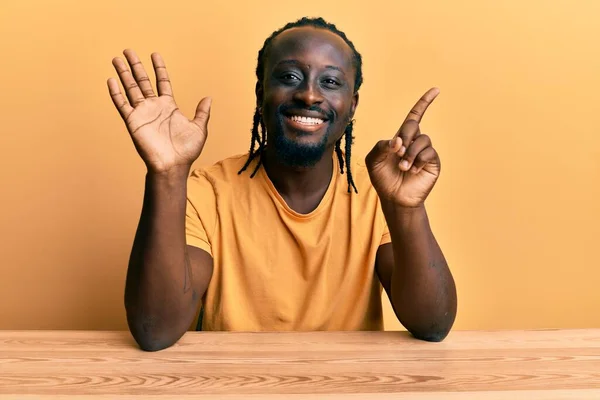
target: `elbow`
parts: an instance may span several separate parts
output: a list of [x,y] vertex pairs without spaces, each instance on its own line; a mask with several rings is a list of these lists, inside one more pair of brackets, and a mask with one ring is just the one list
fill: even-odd
[[446,338],[449,333],[449,329],[447,330],[440,330],[418,331],[413,331],[409,332],[417,339],[429,342],[442,342]]
[[167,330],[163,329],[159,324],[155,323],[155,318],[144,317],[140,316],[134,317],[132,315],[128,315],[128,326],[133,338],[141,350],[149,352],[156,352],[170,347],[175,344],[181,335],[177,336]]
[[174,338],[173,335],[168,332],[163,332],[157,329],[144,329],[143,324],[142,326],[136,327],[130,325],[130,332],[141,350],[148,352],[154,352],[162,350],[172,346],[177,342],[177,338]]
[[173,336],[169,334],[164,332],[148,331],[133,329],[131,329],[132,336],[138,345],[141,350],[148,352],[154,352],[158,351],[163,350],[172,346],[177,342],[177,338],[173,338]]
[[176,342],[169,340],[164,340],[153,338],[148,335],[145,337],[138,336],[138,337],[134,336],[134,340],[135,339],[140,349],[147,352],[154,352],[162,350],[172,346]]
[[420,326],[413,326],[412,329],[408,329],[412,336],[419,340],[430,342],[442,342],[448,335],[452,327],[454,319],[454,315],[452,318],[447,318],[428,324],[424,324]]
[[[432,315],[430,319],[421,318],[408,321],[408,319],[404,325],[412,336],[419,340],[430,342],[442,342],[448,335],[453,327],[456,315],[456,306],[452,309],[447,311],[442,315]],[[400,323],[404,323],[401,319]]]

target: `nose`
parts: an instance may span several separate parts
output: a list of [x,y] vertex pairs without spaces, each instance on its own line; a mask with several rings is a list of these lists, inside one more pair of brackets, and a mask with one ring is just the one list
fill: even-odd
[[307,79],[302,84],[298,86],[294,94],[293,98],[298,102],[302,103],[307,106],[311,106],[317,104],[323,103],[323,97],[317,82],[313,82]]

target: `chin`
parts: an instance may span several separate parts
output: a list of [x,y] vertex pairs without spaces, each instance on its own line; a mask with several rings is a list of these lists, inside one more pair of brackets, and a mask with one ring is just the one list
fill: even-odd
[[327,136],[322,136],[318,137],[312,136],[309,137],[296,135],[288,136],[288,134],[283,133],[275,136],[274,146],[278,159],[284,164],[291,167],[310,167],[315,165],[323,156],[326,150]]
[[271,139],[279,161],[285,165],[292,167],[299,167],[304,168],[314,166],[317,162],[321,160],[326,150],[333,125],[328,121],[324,121],[320,124],[313,124],[309,126],[300,123],[282,115],[279,116]]
[[295,143],[299,146],[318,146],[322,144],[327,139],[324,133],[320,134],[301,132],[303,131],[288,130],[284,130],[283,136],[289,141]]

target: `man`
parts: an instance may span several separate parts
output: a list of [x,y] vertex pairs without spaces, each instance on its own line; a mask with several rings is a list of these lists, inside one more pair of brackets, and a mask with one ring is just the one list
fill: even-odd
[[344,33],[322,19],[303,18],[280,29],[267,39],[258,56],[256,92],[257,102],[249,154],[229,158],[212,166],[191,172],[191,164],[199,157],[206,140],[211,101],[208,97],[200,101],[193,120],[188,120],[177,108],[164,62],[159,54],[151,54],[157,82],[157,96],[137,55],[131,49],[123,52],[132,71],[119,57],[112,60],[127,95],[126,101],[115,78],[108,79],[109,92],[131,135],[135,146],[147,167],[144,201],[127,273],[125,303],[129,328],[141,348],[152,352],[173,345],[195,320],[200,299],[204,312],[202,323],[203,330],[382,330],[381,292],[384,288],[399,320],[418,340],[440,341],[448,334],[456,316],[456,291],[453,278],[429,225],[424,203],[440,174],[440,160],[428,136],[420,133],[419,121],[439,90],[431,89],[416,104],[396,134],[376,143],[363,164],[351,162],[352,127],[362,81],[362,58]]

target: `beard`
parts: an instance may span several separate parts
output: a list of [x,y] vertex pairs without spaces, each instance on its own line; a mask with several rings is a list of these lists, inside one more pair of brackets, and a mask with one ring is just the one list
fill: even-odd
[[[312,167],[322,158],[327,148],[328,142],[334,128],[334,113],[329,113],[327,130],[319,142],[310,144],[302,143],[287,138],[284,133],[284,111],[286,107],[282,105],[278,107],[276,118],[276,124],[273,143],[278,160],[285,165],[292,167]],[[322,111],[317,106],[313,106],[308,110],[315,111]],[[304,136],[309,134],[298,131],[296,131],[296,136]]]

